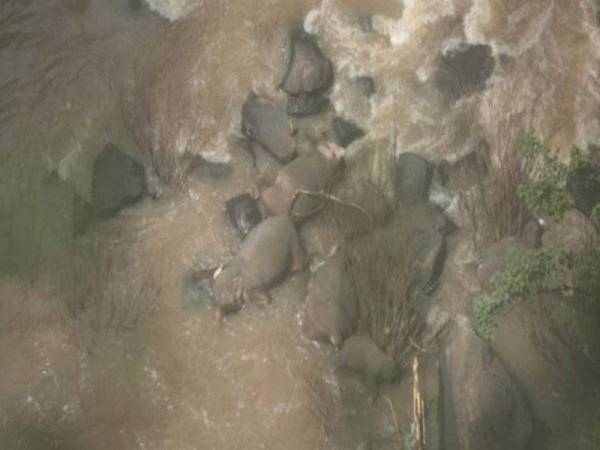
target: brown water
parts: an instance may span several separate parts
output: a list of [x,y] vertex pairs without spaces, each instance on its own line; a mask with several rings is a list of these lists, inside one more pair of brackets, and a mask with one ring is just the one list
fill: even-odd
[[[6,0],[0,8],[0,274],[0,356],[3,375],[0,384],[0,441],[6,449],[330,449],[306,386],[307,377],[333,370],[329,351],[315,347],[301,338],[296,318],[303,296],[305,276],[298,275],[274,291],[275,303],[265,308],[249,307],[222,327],[214,323],[209,305],[192,305],[180,286],[185,272],[195,265],[208,266],[227,261],[240,243],[223,216],[222,202],[250,186],[252,173],[243,154],[228,154],[227,138],[239,125],[239,108],[251,88],[277,99],[288,30],[311,11],[306,25],[319,32],[321,46],[337,67],[337,82],[331,97],[338,112],[362,124],[370,133],[359,147],[367,151],[388,148],[394,129],[397,134],[396,151],[414,151],[436,159],[464,153],[467,136],[475,134],[486,137],[494,153],[502,152],[524,128],[533,128],[564,153],[573,142],[584,147],[600,139],[600,29],[597,22],[598,5],[584,0],[413,0],[409,1],[275,0],[153,0],[148,2],[173,23],[147,10],[131,11],[125,0]],[[146,200],[74,241],[70,236],[73,191],[88,197],[92,157],[109,141],[135,152],[122,108],[135,94],[140,83],[148,89],[151,126],[165,147],[204,154],[207,159],[237,161],[230,178],[193,177],[182,189],[155,202]],[[447,106],[431,83],[433,63],[439,49],[465,37],[470,42],[492,44],[498,64],[486,91]],[[348,94],[348,77],[368,73],[376,79],[378,91],[369,102]],[[327,249],[328,240],[311,239],[308,250],[316,256]],[[366,34],[357,24],[363,15],[371,15],[374,31]],[[92,314],[76,315],[63,305],[91,305]]]

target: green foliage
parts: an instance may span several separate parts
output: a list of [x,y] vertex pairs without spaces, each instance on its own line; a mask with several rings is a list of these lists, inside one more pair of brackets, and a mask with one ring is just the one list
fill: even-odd
[[490,338],[496,326],[497,317],[507,304],[523,301],[534,301],[538,299],[540,294],[544,291],[560,288],[561,271],[568,263],[568,254],[557,247],[544,247],[533,250],[526,249],[519,245],[513,245],[507,251],[505,265],[505,269],[494,278],[492,291],[479,297],[476,301],[474,310],[477,330],[480,335],[486,339]]
[[[518,187],[517,193],[528,209],[556,220],[561,220],[570,206],[570,199],[565,187],[568,176],[574,169],[561,163],[556,156],[551,154],[547,146],[542,143],[537,137],[530,132],[525,134],[520,143],[520,151],[524,159],[525,170],[531,177],[530,181],[522,184]],[[575,154],[574,163],[578,166],[582,164],[583,157],[578,149],[571,152]]]

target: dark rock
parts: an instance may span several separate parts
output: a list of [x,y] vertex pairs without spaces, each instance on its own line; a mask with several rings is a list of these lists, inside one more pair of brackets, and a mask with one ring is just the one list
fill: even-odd
[[321,113],[329,107],[330,103],[328,98],[318,94],[301,94],[297,96],[290,96],[288,99],[286,109],[287,114],[293,117],[304,117]]
[[433,220],[435,228],[439,234],[445,237],[453,233],[457,228],[456,224],[449,218],[440,206],[434,204],[432,211]]
[[239,233],[242,239],[263,219],[258,206],[257,202],[248,192],[227,200],[225,205],[227,216]]
[[242,108],[242,131],[246,136],[259,144],[264,148],[280,163],[285,164],[291,161],[296,155],[296,144],[289,121],[287,114],[265,99],[251,93],[248,97]]
[[504,366],[485,342],[478,338],[470,328],[466,318],[459,316],[459,322],[449,337],[449,341],[443,354],[441,369],[443,391],[444,443],[443,448],[449,449],[474,450],[488,449],[493,450],[525,450],[532,436],[533,422],[531,414],[525,401]]
[[396,161],[393,179],[394,185],[395,198],[404,202],[408,205],[413,205],[427,201],[430,183],[431,183],[431,171],[428,161],[416,154],[407,152],[400,155]]
[[365,131],[352,122],[341,118],[335,118],[333,122],[333,129],[336,143],[344,148],[351,144],[352,142],[365,136]]
[[585,215],[589,217],[594,206],[600,203],[600,170],[596,170],[590,166],[585,166],[575,171],[567,180],[567,188],[573,198],[575,207]]
[[210,305],[213,301],[214,297],[212,283],[213,270],[198,270],[196,271],[191,271],[185,275],[182,282],[182,286],[184,301],[186,306],[195,306]]
[[301,29],[295,29],[291,35],[291,40],[289,62],[287,69],[280,86],[284,91],[291,95],[295,95],[322,92],[328,89],[333,83],[333,67],[331,62],[324,56],[316,42],[315,38]]
[[128,0],[129,8],[132,10],[139,10],[143,8],[144,6],[143,0]]
[[542,237],[544,229],[538,220],[532,219],[526,223],[521,236],[524,242],[528,248],[535,249],[541,247],[542,243]]
[[417,284],[424,289],[428,289],[434,286],[439,279],[442,273],[447,252],[446,243],[445,238],[438,233],[430,230],[417,229],[411,235],[409,241],[413,248],[414,254],[416,275],[415,275]]
[[441,54],[438,61],[438,66],[434,76],[434,81],[438,90],[447,97],[452,100],[456,100],[461,97],[470,95],[484,89],[486,81],[490,76],[494,70],[495,62],[491,51],[491,47],[486,45],[478,45],[462,44],[462,45],[449,51],[445,54]]
[[140,200],[144,192],[144,169],[141,164],[112,144],[107,144],[103,150],[97,157],[94,163],[91,194],[91,206],[96,217],[100,218],[111,217],[123,208]]
[[122,209],[139,201],[143,196],[146,184],[144,167],[136,160],[109,142],[98,155],[93,163],[91,198],[89,202],[78,195],[74,197],[73,232],[76,236],[84,233],[95,220],[107,219],[115,215]]
[[376,89],[374,79],[368,76],[360,76],[355,78],[354,78],[353,82],[356,89],[359,93],[367,97],[372,96],[375,92]]

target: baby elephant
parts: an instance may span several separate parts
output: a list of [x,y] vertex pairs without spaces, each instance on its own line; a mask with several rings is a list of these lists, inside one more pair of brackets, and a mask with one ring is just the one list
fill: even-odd
[[[345,153],[344,149],[333,143],[319,145],[317,150],[300,156],[282,168],[279,173],[273,186],[266,189],[262,192],[261,197],[270,213],[274,215],[285,215],[291,213],[290,208],[295,195],[300,190],[323,191],[341,162]],[[305,218],[317,211],[323,200],[313,196],[302,195],[294,204],[293,213],[296,217]]]
[[258,295],[263,296],[270,300],[268,290],[284,278],[288,272],[301,270],[305,264],[305,255],[300,243],[300,239],[289,217],[285,216],[279,216],[266,219],[256,226],[246,237],[237,255],[228,264],[217,269],[213,276],[213,283],[214,299],[216,306],[216,318],[221,319],[227,314],[239,310],[245,302],[250,301]]
[[340,367],[350,368],[363,374],[367,383],[374,390],[374,395],[371,399],[372,403],[376,400],[378,393],[378,384],[382,382],[392,382],[396,377],[398,373],[398,369],[393,359],[382,351],[370,338],[363,336],[351,336],[345,342],[341,351],[340,358]]
[[319,265],[313,274],[309,283],[304,309],[304,314],[302,324],[302,329],[305,335],[310,339],[323,342],[329,342],[339,349],[344,339],[350,335],[357,317],[357,298],[352,281],[346,269],[342,252],[335,246],[325,261]]

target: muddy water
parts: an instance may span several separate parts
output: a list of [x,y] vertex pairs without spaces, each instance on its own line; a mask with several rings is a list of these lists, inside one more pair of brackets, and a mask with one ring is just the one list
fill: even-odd
[[[250,88],[279,100],[276,86],[282,71],[288,28],[302,22],[320,36],[320,44],[336,65],[337,81],[331,96],[337,112],[363,125],[370,133],[355,150],[371,151],[389,147],[395,132],[396,152],[411,150],[436,159],[464,153],[468,136],[486,137],[494,154],[503,151],[524,128],[533,128],[564,153],[573,142],[583,147],[600,139],[600,105],[598,5],[590,1],[540,0],[526,2],[486,0],[392,1],[292,0],[244,1],[150,0],[153,10],[131,10],[125,0],[12,0],[0,6],[0,296],[0,356],[3,375],[0,385],[0,439],[3,448],[26,449],[280,449],[330,448],[305,382],[314,372],[328,374],[332,369],[332,355],[305,342],[300,335],[297,322],[306,276],[298,275],[273,292],[273,305],[248,307],[222,327],[215,325],[209,305],[191,300],[180,283],[189,268],[226,262],[240,242],[223,217],[222,202],[250,187],[252,174],[244,155],[228,152],[227,137],[239,127],[239,109]],[[235,159],[232,175],[221,179],[199,174],[158,201],[145,201],[76,239],[71,238],[72,195],[88,196],[92,157],[110,140],[135,154],[135,144],[123,105],[137,99],[140,84],[145,90],[152,129],[165,148],[177,153],[194,152],[216,160]],[[486,90],[450,105],[435,89],[432,80],[438,50],[451,47],[461,40],[491,45],[497,66]],[[368,74],[376,80],[377,91],[369,101],[351,94],[349,78]],[[317,256],[327,248],[328,242],[315,242],[308,249]],[[78,313],[77,305],[85,305],[87,313]]]

